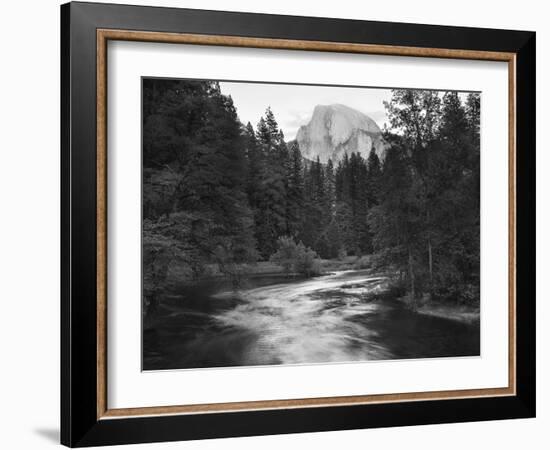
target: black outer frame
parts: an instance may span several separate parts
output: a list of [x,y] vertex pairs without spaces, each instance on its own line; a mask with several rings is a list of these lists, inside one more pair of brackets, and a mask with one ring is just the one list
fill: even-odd
[[[61,6],[61,443],[71,447],[305,432],[535,417],[535,104],[535,33],[531,32],[288,16],[73,2]],[[322,41],[505,52],[516,52],[516,111],[517,267],[516,396],[476,398],[239,412],[104,419],[97,420],[96,243],[96,32],[98,28]]]

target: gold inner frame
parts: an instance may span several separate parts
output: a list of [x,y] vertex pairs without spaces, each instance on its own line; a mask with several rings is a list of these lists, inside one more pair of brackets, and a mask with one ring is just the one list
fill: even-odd
[[[515,131],[516,127],[516,53],[451,49],[410,47],[333,42],[256,38],[231,36],[168,33],[107,29],[97,29],[97,38],[97,227],[97,419],[111,419],[119,417],[229,412],[253,410],[280,409],[335,406],[429,400],[440,400],[480,397],[512,396],[516,394],[516,189],[515,183],[516,167]],[[202,404],[109,409],[107,402],[107,189],[107,46],[108,40],[114,40],[259,48],[405,56],[499,61],[508,63],[509,129],[509,178],[508,182],[509,198],[509,298],[508,387],[475,389],[331,397]]]

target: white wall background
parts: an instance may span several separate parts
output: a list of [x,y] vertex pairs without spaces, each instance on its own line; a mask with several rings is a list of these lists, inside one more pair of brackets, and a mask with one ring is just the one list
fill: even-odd
[[[59,0],[29,0],[22,2],[4,2],[1,12],[0,41],[2,60],[0,92],[0,240],[0,447],[12,449],[40,449],[57,445],[59,414],[59,21]],[[548,199],[550,188],[550,168],[549,139],[544,127],[550,119],[546,106],[549,99],[549,78],[550,31],[545,3],[535,0],[488,2],[472,0],[450,3],[437,0],[391,0],[383,2],[280,0],[265,2],[254,0],[178,0],[148,1],[133,0],[129,3],[226,10],[437,24],[532,30],[537,31],[537,129],[537,185],[538,195],[537,240],[538,372],[538,415],[537,419],[294,435],[143,445],[135,448],[184,449],[239,449],[366,448],[448,449],[481,448],[515,449],[527,446],[532,449],[548,448],[550,440],[550,387],[547,381],[550,375],[550,327],[545,326],[549,311],[549,289],[544,282],[550,269],[545,253],[550,251]]]

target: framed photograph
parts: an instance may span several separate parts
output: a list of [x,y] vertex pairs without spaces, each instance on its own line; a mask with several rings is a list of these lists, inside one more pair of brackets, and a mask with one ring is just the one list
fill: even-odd
[[535,33],[531,32],[70,2],[61,7],[62,119],[61,441],[70,447],[535,417]]

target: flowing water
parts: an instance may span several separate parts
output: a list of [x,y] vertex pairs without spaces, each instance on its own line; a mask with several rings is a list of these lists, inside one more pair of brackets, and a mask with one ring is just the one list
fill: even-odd
[[479,324],[466,324],[412,312],[400,302],[385,295],[387,280],[364,271],[341,271],[333,274],[306,280],[284,280],[273,285],[273,279],[257,279],[255,285],[236,293],[212,283],[185,290],[183,294],[176,293],[166,300],[154,323],[144,328],[144,370],[250,365],[318,363],[392,359],[479,355]]

